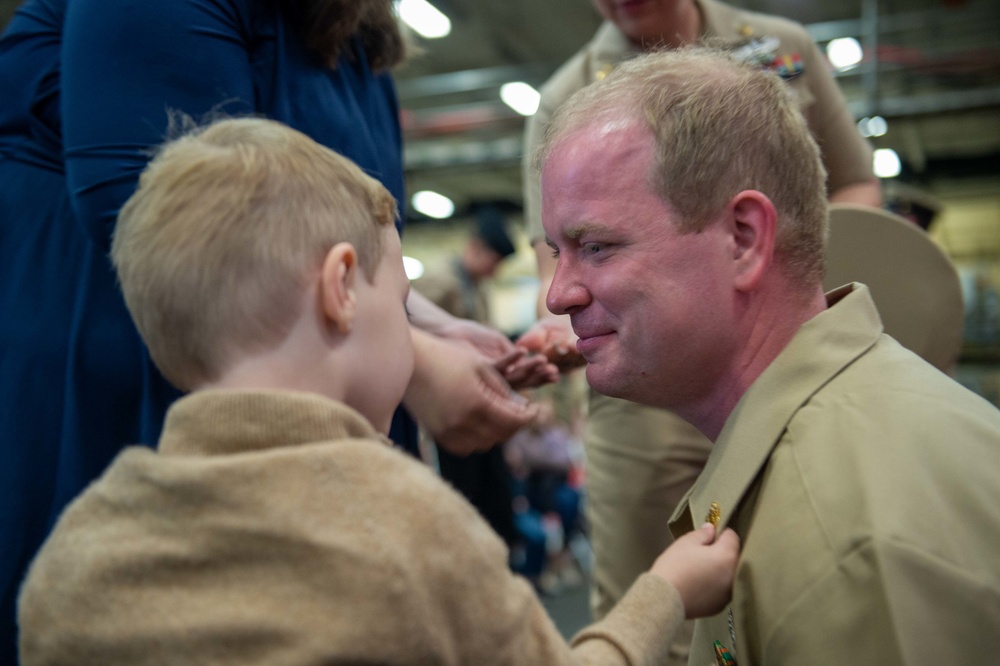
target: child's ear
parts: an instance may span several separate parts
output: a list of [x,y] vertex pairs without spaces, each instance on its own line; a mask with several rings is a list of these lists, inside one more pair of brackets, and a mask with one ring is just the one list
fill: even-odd
[[350,332],[356,312],[356,294],[355,287],[358,270],[358,259],[356,250],[350,243],[342,242],[330,249],[323,263],[320,279],[319,290],[320,302],[325,316],[343,335]]

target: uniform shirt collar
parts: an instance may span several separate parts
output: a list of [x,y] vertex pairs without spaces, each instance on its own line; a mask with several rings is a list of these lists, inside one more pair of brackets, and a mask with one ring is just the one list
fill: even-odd
[[830,380],[875,344],[882,332],[882,324],[867,287],[859,283],[852,283],[826,294],[828,308],[804,324],[786,347],[745,393],[731,414],[713,447],[705,468],[692,488],[681,502],[670,521],[671,530],[678,536],[703,523],[712,503],[718,503],[720,510],[719,530],[728,524],[797,410]]
[[195,392],[179,400],[169,409],[158,449],[162,455],[219,455],[240,453],[349,438],[377,439],[389,444],[360,413],[343,404],[313,393],[289,391],[235,390],[206,390]]

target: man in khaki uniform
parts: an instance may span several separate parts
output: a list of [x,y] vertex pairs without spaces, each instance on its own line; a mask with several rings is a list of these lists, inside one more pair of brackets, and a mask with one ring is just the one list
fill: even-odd
[[673,410],[714,442],[705,470],[673,518],[674,533],[683,533],[706,518],[736,528],[745,543],[730,610],[697,625],[689,663],[789,664],[988,663],[1000,652],[1000,479],[1000,411],[885,335],[867,287],[854,282],[823,295],[822,281],[827,215],[821,155],[793,98],[777,77],[715,53],[680,51],[636,58],[572,97],[555,113],[540,153],[544,229],[558,265],[546,301],[552,313],[570,316],[591,387],[602,393]]
[[[588,44],[558,70],[543,87],[540,108],[527,122],[524,167],[525,211],[538,260],[541,283],[539,316],[546,320],[523,340],[526,346],[572,348],[568,321],[561,324],[546,311],[542,300],[556,266],[544,244],[539,182],[531,166],[531,158],[554,111],[574,92],[607,75],[617,63],[650,47],[676,47],[697,41],[716,43],[740,52],[740,56],[763,67],[782,71],[805,113],[810,130],[821,146],[823,162],[829,174],[828,190],[831,200],[878,206],[881,199],[879,184],[872,174],[870,148],[858,132],[826,62],[802,26],[784,19],[740,10],[712,0],[655,0],[629,10],[609,0],[595,0],[595,5],[607,21]],[[588,459],[588,515],[595,558],[593,610],[596,617],[603,616],[672,539],[663,526],[706,463],[711,444],[694,428],[670,412],[591,393],[585,443]],[[674,664],[687,661],[684,641],[675,642]],[[572,362],[572,353],[554,359]]]

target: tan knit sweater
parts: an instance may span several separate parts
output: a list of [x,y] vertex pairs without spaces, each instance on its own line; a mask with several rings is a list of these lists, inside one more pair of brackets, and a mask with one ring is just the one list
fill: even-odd
[[136,446],[123,451],[104,474],[68,508],[32,566],[20,598],[21,657],[24,665],[252,664],[659,664],[684,613],[675,590],[661,579],[644,575],[611,615],[577,635],[572,649],[563,641],[526,581],[508,572],[506,548],[470,506],[423,465],[389,446],[356,411],[312,394],[288,392],[205,391],[183,398],[170,411],[158,451]]

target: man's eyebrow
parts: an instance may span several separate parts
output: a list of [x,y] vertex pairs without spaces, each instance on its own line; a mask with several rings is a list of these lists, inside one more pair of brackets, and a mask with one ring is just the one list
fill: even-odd
[[[575,241],[588,233],[593,233],[600,234],[611,230],[610,225],[588,222],[572,226],[566,229],[562,235],[568,239]],[[556,250],[557,246],[550,236],[546,235],[543,240],[551,249]]]
[[604,233],[610,230],[609,226],[605,224],[588,222],[568,227],[563,234],[571,240],[577,240],[588,233],[595,233],[599,234]]

